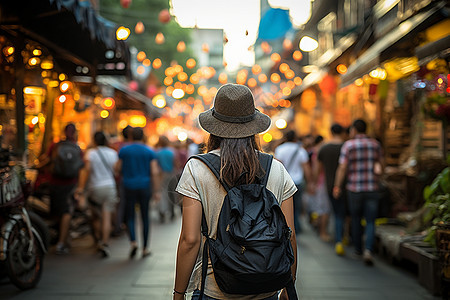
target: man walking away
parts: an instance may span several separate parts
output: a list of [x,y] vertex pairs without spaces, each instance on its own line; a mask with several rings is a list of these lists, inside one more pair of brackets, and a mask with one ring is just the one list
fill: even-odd
[[321,147],[318,153],[318,158],[315,170],[314,171],[316,182],[320,173],[324,172],[327,192],[334,211],[335,227],[335,250],[337,255],[344,255],[345,251],[342,242],[344,227],[344,223],[346,208],[346,198],[343,192],[339,198],[334,198],[332,191],[335,180],[335,176],[339,161],[340,152],[344,141],[342,136],[345,128],[338,124],[333,124],[330,129],[332,137],[330,141],[329,141]]
[[311,169],[308,163],[309,159],[308,153],[306,151],[297,141],[297,137],[295,131],[291,130],[286,133],[285,138],[285,142],[277,147],[274,154],[275,158],[281,161],[287,170],[294,182],[297,188],[297,190],[293,196],[294,210],[294,221],[296,234],[301,232],[301,224],[299,219],[302,211],[302,194],[305,187],[305,179],[309,184],[311,181]]
[[[352,221],[352,236],[355,248],[355,254],[358,256],[363,255],[364,262],[368,265],[373,265],[373,260],[372,253],[375,240],[375,220],[377,216],[379,199],[379,194],[378,177],[382,171],[377,169],[383,165],[382,151],[379,142],[365,134],[367,126],[364,120],[358,119],[353,122],[350,134],[353,138],[345,142],[341,150],[335,183],[333,189],[333,195],[337,200],[341,195],[341,186],[347,173],[347,185],[349,205]],[[365,233],[366,237],[364,254],[362,251],[362,240],[363,232],[361,224],[362,216],[366,221]]]
[[[65,139],[64,139],[50,147],[47,155],[50,160],[51,164],[50,193],[50,205],[51,215],[56,218],[59,224],[59,235],[56,250],[56,254],[67,254],[69,250],[67,243],[71,218],[74,210],[74,193],[78,180],[79,172],[83,166],[83,155],[81,149],[76,143],[77,139],[76,132],[76,128],[74,124],[70,123],[64,128]],[[79,205],[83,206],[85,205],[79,202]]]
[[152,192],[155,191],[155,197],[158,201],[160,197],[159,184],[159,167],[156,158],[156,153],[146,145],[144,143],[144,134],[142,128],[137,127],[132,130],[133,143],[122,148],[119,153],[119,160],[116,166],[116,170],[122,174],[123,184],[125,193],[126,207],[126,222],[130,240],[131,248],[129,254],[130,258],[134,258],[138,250],[135,231],[135,205],[139,203],[142,222],[143,245],[142,258],[151,254],[148,248],[148,243],[150,228],[149,202],[152,197]]

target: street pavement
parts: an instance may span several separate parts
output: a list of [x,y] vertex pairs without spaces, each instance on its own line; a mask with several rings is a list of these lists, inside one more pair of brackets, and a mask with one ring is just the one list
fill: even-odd
[[[126,235],[111,239],[111,256],[103,260],[97,255],[91,238],[81,238],[73,241],[70,255],[61,256],[55,255],[53,247],[45,258],[44,269],[41,281],[36,288],[28,291],[20,291],[7,281],[0,282],[0,299],[32,300],[49,299],[67,300],[72,299],[107,300],[134,300],[143,299],[148,300],[171,299],[173,286],[177,243],[182,218],[178,217],[174,222],[162,224],[157,221],[156,214],[152,214],[153,220],[151,230],[151,256],[142,259],[139,252],[135,259],[128,259],[129,244]],[[333,244],[322,242],[308,226],[304,226],[304,231],[298,237],[299,260],[296,285],[299,299],[406,299],[410,300],[429,299],[439,299],[430,295],[428,291],[421,287],[415,275],[385,263],[382,258],[376,257],[374,267],[365,266],[363,262],[350,258],[350,255],[339,257],[334,254]],[[347,253],[351,253],[351,248],[347,248]]]

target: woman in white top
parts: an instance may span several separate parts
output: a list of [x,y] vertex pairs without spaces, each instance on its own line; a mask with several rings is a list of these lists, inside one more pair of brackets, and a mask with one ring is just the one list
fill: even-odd
[[[271,121],[269,117],[255,109],[253,96],[251,92],[246,86],[234,84],[226,84],[219,89],[215,97],[213,108],[200,114],[199,121],[202,128],[210,134],[206,150],[221,157],[221,180],[231,186],[235,185],[243,173],[247,174],[245,178],[246,183],[254,183],[261,168],[258,156],[259,147],[256,138],[257,134],[267,130],[270,126]],[[204,210],[209,230],[209,236],[214,239],[217,233],[218,219],[226,192],[209,168],[199,160],[191,158],[186,165],[176,190],[183,195],[183,212],[182,227],[178,246],[175,285],[173,299],[184,299],[187,292],[194,292],[192,299],[199,299],[201,284],[202,247],[205,242],[201,235],[202,205]],[[297,189],[291,178],[283,166],[279,161],[273,160],[268,179],[267,188],[274,194],[280,205],[289,227],[293,230],[294,226],[292,196]],[[205,284],[203,299],[279,299],[276,291],[254,295],[243,295],[227,294],[220,290],[215,280],[212,268],[209,263]],[[295,261],[291,268],[294,281],[296,272],[296,251],[295,231],[290,239],[294,254]],[[283,290],[282,299],[287,299],[287,294]]]
[[84,170],[81,173],[79,186],[78,188],[80,192],[86,192],[93,215],[93,224],[95,237],[99,239],[98,250],[102,257],[109,257],[109,252],[108,242],[111,230],[111,215],[116,209],[116,205],[118,202],[118,198],[115,178],[114,173],[114,166],[118,160],[118,155],[116,151],[108,147],[107,138],[103,132],[95,132],[94,137],[95,147],[91,149],[87,152]]

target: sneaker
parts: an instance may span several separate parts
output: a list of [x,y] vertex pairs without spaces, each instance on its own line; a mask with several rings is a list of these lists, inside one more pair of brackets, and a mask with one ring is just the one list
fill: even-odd
[[335,244],[335,251],[338,256],[342,256],[345,255],[345,250],[343,244],[340,242],[339,242]]
[[55,251],[57,255],[64,255],[69,254],[69,248],[63,244],[57,244],[56,247],[56,251]]
[[359,260],[359,262],[362,258],[362,254],[359,252],[355,252],[357,251],[353,252],[350,256],[350,258],[354,260]]
[[373,264],[373,258],[372,254],[370,250],[366,249],[364,252],[363,257],[364,263],[369,266],[372,266]]
[[106,258],[110,256],[109,246],[105,244],[102,244],[98,246],[98,250],[102,258]]

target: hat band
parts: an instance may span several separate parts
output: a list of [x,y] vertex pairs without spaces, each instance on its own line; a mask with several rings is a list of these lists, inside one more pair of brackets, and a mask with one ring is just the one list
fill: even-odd
[[255,119],[256,113],[256,108],[254,113],[250,115],[244,116],[229,116],[218,113],[213,107],[212,109],[212,116],[217,119],[224,122],[233,123],[246,123],[251,121]]

